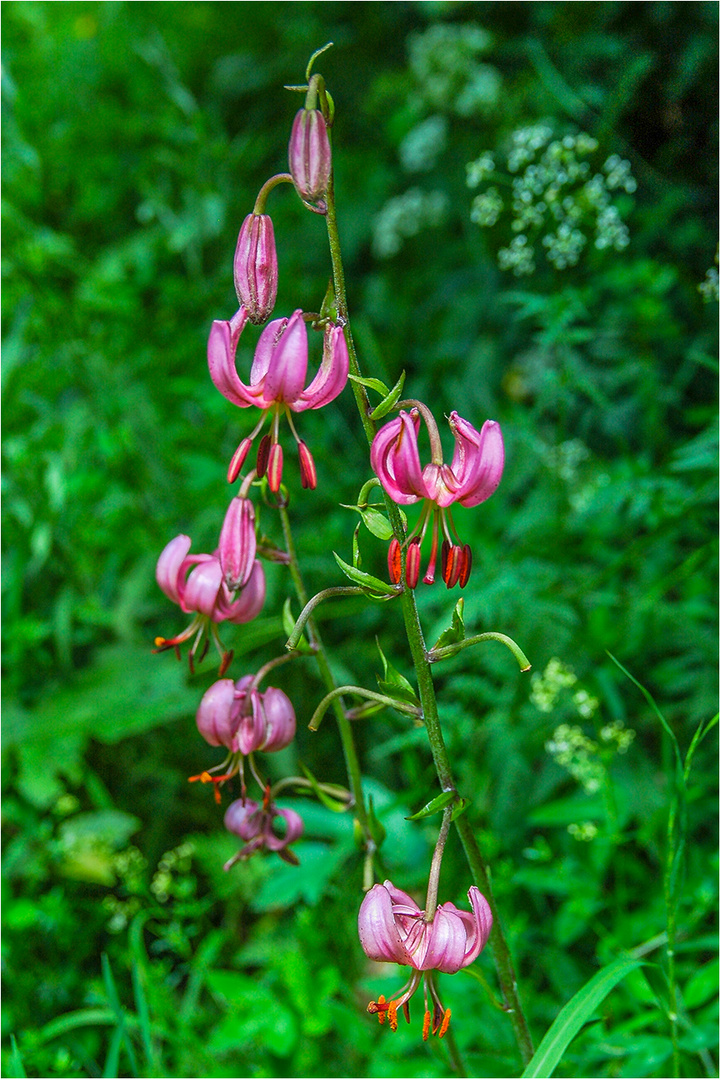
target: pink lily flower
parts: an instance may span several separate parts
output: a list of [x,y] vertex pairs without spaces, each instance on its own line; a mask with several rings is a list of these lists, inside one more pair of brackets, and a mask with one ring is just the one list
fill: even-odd
[[[397,504],[408,505],[424,500],[420,519],[406,541],[406,582],[411,589],[416,587],[420,571],[420,547],[431,518],[433,522],[431,555],[423,582],[431,585],[434,581],[440,534],[442,534],[441,565],[443,580],[450,589],[458,582],[463,589],[470,576],[472,558],[469,544],[461,545],[450,515],[450,505],[455,502],[467,507],[475,506],[489,498],[499,485],[504,465],[504,448],[500,425],[488,419],[479,432],[453,410],[448,420],[455,440],[454,456],[450,465],[444,463],[440,436],[434,418],[425,405],[416,402],[410,412],[401,411],[398,417],[382,427],[375,436],[371,449],[371,464],[384,489]],[[421,466],[418,443],[421,415],[426,425],[431,443],[432,460],[425,467]],[[389,572],[394,585],[400,581],[401,565],[399,542],[393,539],[389,551]]]
[[[368,1011],[377,1014],[382,1024],[388,1014],[391,1030],[397,1030],[397,1009],[402,1008],[408,1023],[410,1019],[408,1002],[423,981],[425,1006],[423,1038],[427,1039],[430,1032],[443,1037],[450,1021],[450,1010],[444,1010],[434,983],[433,972],[439,971],[452,974],[474,962],[487,943],[493,920],[489,905],[475,885],[468,892],[472,912],[465,911],[450,903],[439,905],[431,918],[405,893],[386,880],[383,884],[376,884],[365,896],[359,912],[358,927],[361,944],[368,958],[380,962],[392,962],[410,966],[414,969],[406,985],[387,1002],[383,996],[369,1004]],[[432,1004],[432,1013],[429,1007],[429,997]]]
[[[285,861],[293,865],[299,865],[298,857],[287,848],[303,834],[304,826],[302,818],[294,810],[278,808],[270,799],[270,789],[266,788],[262,805],[248,799],[239,799],[230,804],[225,814],[224,823],[226,828],[248,843],[223,866],[227,872],[236,862],[247,859],[257,851],[263,849],[275,852]],[[281,818],[283,835],[279,836],[274,829],[274,823],[276,818]]]
[[168,544],[159,557],[156,569],[156,579],[163,592],[186,613],[195,615],[189,626],[176,637],[169,639],[159,637],[155,638],[156,653],[173,647],[179,657],[179,644],[195,637],[189,656],[190,668],[194,671],[194,660],[201,643],[206,642],[200,654],[201,661],[207,651],[208,639],[212,637],[221,655],[221,674],[226,670],[232,658],[232,652],[226,652],[218,635],[217,624],[224,621],[239,624],[251,621],[259,614],[265,600],[265,579],[263,569],[259,561],[255,560],[244,587],[236,599],[224,582],[223,573],[217,551],[212,554],[188,555],[192,540],[182,533]]
[[[285,749],[293,739],[296,731],[296,717],[292,703],[282,690],[269,686],[263,693],[257,689],[258,676],[246,675],[239,680],[223,679],[217,681],[206,691],[197,710],[196,721],[199,732],[211,746],[224,746],[231,752],[220,765],[188,779],[221,785],[239,773],[243,776],[244,757],[257,751],[273,752]],[[219,786],[215,786],[215,801],[220,802]],[[219,772],[223,775],[212,775]]]
[[336,398],[345,386],[348,377],[349,359],[342,327],[328,322],[324,330],[322,360],[317,374],[304,389],[308,364],[308,344],[305,318],[301,310],[296,310],[289,318],[273,320],[263,330],[257,345],[248,384],[243,383],[238,376],[235,364],[237,346],[248,317],[247,309],[243,305],[230,321],[215,320],[212,325],[208,345],[208,361],[211,378],[215,386],[229,401],[242,408],[254,405],[264,413],[251,435],[242,440],[231,461],[228,476],[230,483],[237,478],[254,439],[263,426],[268,415],[272,417],[270,434],[265,435],[259,446],[256,469],[260,478],[267,473],[270,490],[277,493],[282,480],[283,454],[278,438],[279,419],[283,413],[287,418],[299,449],[302,487],[314,488],[316,484],[315,466],[310,452],[295,430],[291,414],[322,407]]

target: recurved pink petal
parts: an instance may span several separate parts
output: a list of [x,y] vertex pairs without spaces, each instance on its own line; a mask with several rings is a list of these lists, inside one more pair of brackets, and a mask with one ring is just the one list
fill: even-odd
[[187,613],[198,612],[216,621],[220,621],[216,615],[216,603],[222,584],[222,572],[218,558],[212,558],[200,563],[193,568],[187,579],[181,604],[182,609]]
[[265,728],[263,742],[258,748],[266,752],[278,751],[288,746],[295,736],[296,728],[296,716],[291,701],[283,691],[277,688],[269,687],[262,695]]
[[246,755],[260,749],[265,737],[265,723],[260,696],[257,690],[251,692],[250,709],[248,701],[244,701],[243,715],[240,720],[237,732],[236,743],[237,748],[242,754]]
[[293,411],[299,412],[309,409],[316,409],[327,404],[338,396],[346,385],[349,368],[349,356],[342,326],[328,326],[324,332],[322,360],[317,374],[292,407]]
[[235,624],[240,624],[248,622],[255,618],[261,611],[265,600],[265,580],[263,568],[260,561],[256,559],[249,579],[236,601],[228,602],[224,596],[218,606],[223,613],[215,621],[221,621],[225,619]]
[[183,569],[183,563],[190,549],[191,540],[188,536],[181,534],[168,543],[159,557],[156,567],[156,580],[161,589],[175,604],[182,605],[181,600],[185,585]]
[[390,892],[386,886],[377,884],[365,895],[359,912],[358,925],[359,936],[362,947],[369,958],[379,962],[391,962],[412,965],[412,959],[403,942],[397,926]]
[[[421,496],[401,484],[396,475],[395,462],[398,446],[403,430],[403,419],[399,416],[382,427],[375,436],[371,448],[371,465],[382,485],[393,501],[400,505],[408,505],[417,501]],[[417,470],[421,480],[420,463],[418,459]]]
[[465,965],[465,955],[467,936],[467,928],[457,909],[451,903],[438,908],[432,924],[423,965],[423,970],[436,969],[451,974],[456,972]]
[[247,319],[245,309],[241,308],[239,314],[242,318],[233,320],[234,326],[229,321],[215,320],[212,324],[208,342],[208,365],[212,381],[221,394],[233,403],[242,408],[257,404],[256,397],[251,394],[250,388],[245,386],[238,377],[235,365],[235,356],[238,340]]
[[[304,824],[302,818],[295,811],[288,809],[275,808],[275,814],[267,816],[267,821],[263,833],[265,845],[270,851],[280,851],[301,837],[304,830]],[[284,818],[285,828],[285,835],[281,837],[277,836],[273,830],[273,822],[276,817]]]
[[455,500],[470,508],[490,498],[500,483],[504,466],[504,444],[500,426],[496,421],[487,420],[479,433],[453,411],[450,421],[456,440],[452,469],[459,485]]
[[237,835],[242,839],[248,841],[259,835],[263,825],[262,816],[258,803],[249,799],[238,799],[230,804],[224,815],[224,824],[227,830]]
[[197,711],[196,721],[199,732],[211,746],[224,746],[230,750],[238,723],[238,705],[234,696],[235,687],[232,679],[223,679],[215,682],[204,694]]
[[258,343],[251,373],[251,383],[254,388],[264,376],[263,399],[266,403],[277,402],[293,404],[301,394],[307,373],[308,357],[307,333],[302,311],[297,309],[288,320],[275,320],[266,327]]

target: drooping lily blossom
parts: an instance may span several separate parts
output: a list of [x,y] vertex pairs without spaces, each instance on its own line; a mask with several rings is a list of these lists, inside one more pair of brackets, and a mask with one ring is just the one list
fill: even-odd
[[[197,710],[196,721],[199,732],[211,746],[225,746],[229,752],[225,760],[217,766],[188,779],[216,785],[221,785],[243,770],[244,757],[257,751],[272,752],[284,749],[293,740],[296,730],[296,717],[292,703],[282,690],[269,686],[263,693],[255,687],[256,676],[248,675],[235,682],[230,679],[219,679],[206,691]],[[215,786],[216,801],[220,802],[219,787]]]
[[266,788],[262,805],[250,799],[239,799],[230,804],[225,814],[224,821],[225,827],[246,842],[244,847],[225,863],[224,868],[227,872],[238,861],[247,859],[257,851],[264,850],[275,852],[285,861],[293,865],[299,865],[298,857],[289,849],[289,845],[301,837],[304,830],[303,820],[294,810],[278,808],[271,800],[269,789]]
[[[472,557],[469,545],[461,544],[452,521],[450,505],[455,502],[467,507],[473,507],[489,498],[499,485],[504,465],[504,448],[500,425],[488,419],[479,432],[453,410],[448,418],[455,441],[454,455],[450,466],[444,462],[440,436],[434,418],[426,406],[419,403],[408,412],[401,411],[399,416],[382,427],[375,436],[371,450],[371,464],[385,490],[397,504],[408,505],[423,500],[422,515],[406,540],[406,582],[411,589],[416,587],[420,573],[421,544],[432,520],[432,547],[424,583],[433,584],[441,534],[441,571],[444,582],[451,589],[457,582],[464,587],[470,576]],[[399,542],[394,538],[389,549],[389,572],[394,585],[401,580],[401,555]],[[425,467],[421,466],[418,443],[421,416],[424,421],[430,438],[431,460]]]
[[408,1002],[423,981],[424,987],[424,1012],[423,1039],[427,1039],[430,1033],[444,1036],[450,1021],[450,1010],[444,1010],[432,974],[437,971],[453,974],[472,963],[486,945],[492,926],[492,915],[489,905],[475,885],[468,892],[472,912],[465,911],[448,902],[441,905],[428,917],[408,895],[387,880],[382,884],[377,884],[366,894],[360,908],[358,924],[360,942],[367,956],[374,961],[409,965],[413,970],[408,982],[387,1001],[383,996],[368,1005],[368,1011],[378,1015],[381,1024],[388,1015],[391,1030],[396,1031],[398,1009],[402,1008],[407,1021],[410,1017]]
[[262,428],[267,417],[271,417],[270,433],[261,438],[256,467],[259,478],[267,474],[270,491],[278,492],[282,480],[283,452],[278,437],[280,417],[285,414],[299,449],[302,487],[316,487],[316,471],[310,451],[297,434],[291,414],[322,407],[336,398],[347,383],[349,359],[342,326],[332,323],[326,324],[323,335],[322,360],[317,374],[305,388],[308,363],[308,342],[305,318],[301,310],[297,310],[288,318],[273,320],[264,329],[257,344],[248,384],[243,383],[238,375],[235,364],[237,346],[248,317],[247,309],[242,306],[231,321],[215,320],[212,325],[208,345],[208,361],[211,378],[216,387],[229,401],[242,408],[254,406],[262,410],[263,415],[249,436],[243,439],[231,460],[228,475],[230,483],[236,479],[254,440]]
[[243,588],[237,596],[229,590],[223,578],[223,572],[217,551],[212,554],[188,555],[192,540],[182,533],[168,544],[159,557],[156,569],[156,579],[163,592],[186,613],[194,616],[188,627],[180,634],[170,639],[159,637],[155,639],[155,652],[161,652],[173,647],[179,657],[179,645],[194,637],[189,657],[192,672],[196,655],[200,648],[199,659],[204,657],[211,636],[221,655],[221,674],[225,671],[232,658],[232,653],[225,650],[218,635],[217,624],[224,621],[239,624],[249,622],[260,613],[265,599],[265,578],[261,563],[255,559]]

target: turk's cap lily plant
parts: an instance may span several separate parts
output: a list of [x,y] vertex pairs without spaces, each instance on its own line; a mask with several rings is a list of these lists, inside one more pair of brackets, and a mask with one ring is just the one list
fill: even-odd
[[[416,587],[420,572],[420,545],[432,520],[432,548],[424,583],[433,584],[441,534],[441,569],[443,579],[449,588],[459,582],[463,588],[470,577],[471,553],[469,546],[461,544],[452,521],[450,506],[456,502],[465,507],[473,507],[488,499],[499,485],[504,467],[504,447],[500,424],[487,419],[480,432],[453,410],[448,419],[456,443],[451,465],[444,462],[440,436],[433,416],[425,405],[416,402],[410,412],[404,411],[377,432],[371,447],[371,465],[387,494],[399,505],[408,505],[423,501],[420,519],[406,540],[406,582],[411,589]],[[417,441],[422,417],[425,423],[431,443],[431,461],[422,467]],[[394,538],[389,548],[389,571],[394,584],[400,581],[400,546]]]
[[[268,788],[266,790],[262,805],[250,799],[239,799],[230,804],[225,814],[224,823],[226,828],[246,842],[244,847],[225,863],[224,869],[229,870],[236,862],[247,859],[257,851],[264,850],[275,852],[285,861],[293,865],[298,865],[299,860],[295,854],[289,850],[289,845],[301,837],[304,830],[303,820],[295,811],[278,807],[271,801]],[[280,819],[279,825],[275,825],[276,819]]]
[[387,1002],[383,996],[369,1004],[368,1011],[377,1014],[382,1024],[387,1014],[392,1031],[397,1028],[397,1012],[400,1007],[409,1021],[408,1002],[423,981],[425,1007],[423,1037],[427,1039],[429,1032],[442,1036],[447,1029],[451,1010],[443,1010],[433,976],[434,971],[453,974],[474,962],[487,943],[493,921],[490,906],[475,885],[468,892],[472,910],[466,911],[449,902],[439,905],[431,918],[404,892],[387,880],[382,884],[377,884],[366,894],[360,908],[358,923],[359,938],[366,955],[374,961],[409,965],[413,970],[408,982]]
[[188,627],[178,635],[170,639],[159,637],[155,639],[156,652],[174,648],[179,656],[179,645],[194,637],[189,656],[191,671],[197,652],[204,642],[199,658],[203,658],[207,649],[208,639],[211,635],[222,657],[221,674],[226,669],[233,655],[225,651],[218,635],[217,624],[224,621],[241,624],[251,621],[261,612],[265,598],[265,577],[261,563],[255,559],[245,585],[237,597],[226,585],[218,553],[190,555],[191,539],[183,533],[170,541],[161,554],[156,567],[156,580],[163,592],[186,613],[194,616]]
[[324,328],[321,364],[314,378],[305,386],[308,364],[308,338],[304,313],[297,309],[290,317],[271,321],[262,332],[256,348],[248,383],[243,383],[238,375],[235,361],[238,342],[248,319],[247,308],[241,307],[231,321],[215,320],[212,325],[208,345],[208,362],[211,378],[217,389],[232,403],[242,408],[254,406],[262,410],[263,415],[251,434],[242,441],[231,461],[229,479],[236,479],[254,440],[264,424],[266,417],[271,416],[271,431],[260,442],[256,467],[259,478],[267,474],[271,491],[278,492],[282,477],[283,454],[278,438],[279,416],[286,415],[299,450],[303,487],[314,488],[316,481],[315,467],[309,450],[296,433],[291,414],[322,407],[335,399],[347,384],[349,357],[342,326],[328,322]]

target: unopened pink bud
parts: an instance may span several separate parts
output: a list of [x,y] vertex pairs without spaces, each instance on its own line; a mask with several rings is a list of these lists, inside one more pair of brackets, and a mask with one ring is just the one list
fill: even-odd
[[272,312],[276,301],[278,278],[278,266],[272,221],[268,215],[252,213],[247,216],[240,230],[234,258],[234,277],[236,292],[240,303],[246,308],[250,322],[256,325],[265,322]]
[[244,586],[248,581],[252,572],[256,553],[255,516],[252,503],[248,498],[235,497],[228,508],[220,534],[218,555],[225,582],[231,593]]
[[299,111],[294,120],[289,146],[289,167],[296,188],[301,197],[308,202],[315,202],[325,194],[329,183],[331,167],[331,149],[325,120],[319,109],[303,109]]

